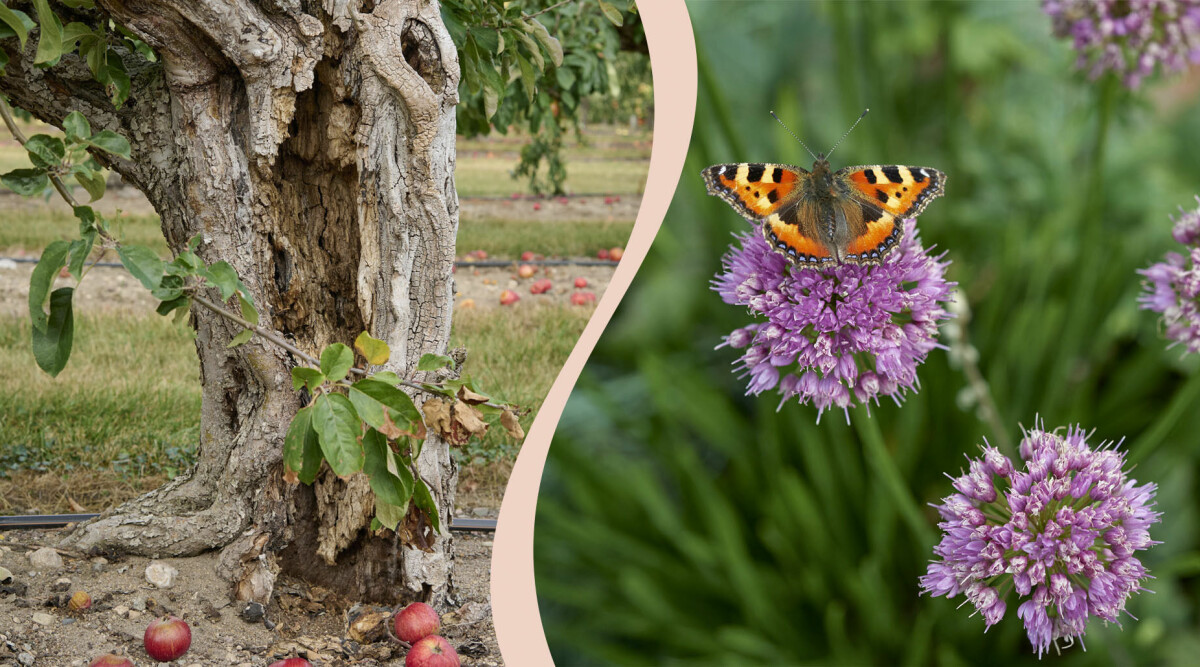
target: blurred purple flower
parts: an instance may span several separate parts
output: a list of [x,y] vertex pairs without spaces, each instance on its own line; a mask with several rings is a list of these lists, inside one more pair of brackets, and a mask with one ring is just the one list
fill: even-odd
[[1019,444],[1023,471],[993,447],[984,446],[982,458],[969,460],[969,471],[952,481],[957,492],[934,506],[942,517],[943,538],[933,551],[941,560],[933,561],[919,583],[924,594],[953,597],[961,591],[982,615],[988,628],[1004,617],[1008,592],[1015,590],[1019,604],[1017,612],[1039,657],[1056,639],[1082,637],[1090,616],[1117,623],[1130,594],[1142,590],[1148,572],[1133,554],[1158,543],[1150,539],[1148,527],[1159,521],[1160,513],[1152,511],[1155,484],[1138,485],[1125,477],[1124,454],[1104,442],[1093,449],[1080,427],[1045,433],[1040,420]]
[[[1137,272],[1148,278],[1143,282],[1144,292],[1138,297],[1142,308],[1161,313],[1165,327],[1165,334],[1174,344],[1182,343],[1190,353],[1200,352],[1200,207],[1192,211],[1181,210],[1173,231],[1175,240],[1186,247],[1187,256],[1172,252],[1167,253],[1164,261]],[[1196,201],[1200,205],[1200,195]]]
[[833,405],[843,409],[888,395],[898,402],[906,390],[917,387],[916,368],[936,346],[939,322],[950,317],[946,309],[953,285],[943,278],[948,264],[928,255],[916,234],[914,222],[908,219],[900,247],[876,266],[841,265],[820,269],[795,267],[756,233],[739,234],[740,247],[735,244],[723,259],[724,270],[716,276],[712,286],[727,303],[747,306],[753,314],[767,319],[733,331],[722,344],[745,351],[738,364],[748,376],[748,393],[757,394],[777,388],[783,401],[796,396],[801,404],[814,403],[821,414]]
[[1200,63],[1200,0],[1042,0],[1043,9],[1051,17],[1054,32],[1058,37],[1070,37],[1078,54],[1078,68],[1087,70],[1093,80],[1108,70],[1120,76],[1128,88],[1134,89],[1159,66],[1168,71],[1182,70],[1190,64]]

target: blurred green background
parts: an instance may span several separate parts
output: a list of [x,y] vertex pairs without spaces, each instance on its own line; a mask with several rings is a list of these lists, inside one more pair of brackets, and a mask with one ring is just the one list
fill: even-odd
[[[573,392],[556,435],[541,490],[535,541],[538,590],[545,629],[557,664],[1035,664],[1011,594],[1007,617],[989,631],[962,599],[919,597],[918,585],[939,535],[932,503],[953,491],[943,472],[957,473],[982,439],[1016,441],[1039,413],[1050,428],[1077,422],[1095,430],[1092,441],[1124,439],[1138,480],[1158,482],[1162,521],[1151,534],[1163,543],[1144,554],[1154,592],[1132,598],[1125,628],[1091,622],[1085,643],[1044,660],[1067,664],[1193,664],[1200,650],[1196,465],[1200,427],[1200,371],[1161,338],[1155,314],[1137,309],[1141,269],[1175,248],[1168,215],[1200,193],[1200,71],[1152,79],[1135,94],[1107,80],[1093,82],[1074,70],[1075,52],[1051,35],[1049,20],[1035,2],[816,3],[704,1],[689,4],[697,42],[701,84],[691,150],[672,206],[647,259]],[[918,223],[923,241],[949,253],[951,279],[961,283],[973,312],[966,328],[998,407],[1002,435],[962,397],[969,382],[944,351],[935,351],[919,372],[922,390],[905,401],[852,412],[852,426],[835,409],[817,425],[815,408],[744,396],[744,384],[731,373],[736,351],[714,348],[725,333],[748,322],[747,313],[723,303],[708,287],[734,232],[749,228],[726,204],[705,194],[699,170],[720,162],[783,161],[808,167],[812,160],[767,114],[773,108],[815,150],[826,150],[866,106],[872,111],[833,156],[834,167],[883,162],[937,167],[948,174],[946,195],[932,204]]]

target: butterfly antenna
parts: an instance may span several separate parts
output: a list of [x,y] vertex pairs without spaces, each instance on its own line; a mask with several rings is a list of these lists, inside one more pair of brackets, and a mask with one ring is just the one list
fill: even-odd
[[867,107],[855,122],[842,136],[826,154],[826,158],[832,153],[848,135],[867,114],[870,110]]
[[773,110],[769,112],[789,133],[808,152],[816,160],[820,159],[815,155],[793,131],[788,128],[781,119],[777,116]]

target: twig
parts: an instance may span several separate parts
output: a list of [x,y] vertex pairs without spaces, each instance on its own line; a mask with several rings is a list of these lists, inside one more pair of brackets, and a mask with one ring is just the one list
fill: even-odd
[[1,545],[24,549],[32,551],[43,548],[50,548],[61,555],[77,559],[85,559],[89,557],[83,553],[36,543],[29,543],[5,539],[0,541]]
[[549,6],[545,8],[529,14],[522,13],[522,17],[526,19],[534,18],[535,17],[576,1],[577,0],[561,0],[561,1]]
[[[2,116],[5,124],[16,140],[24,147],[27,141],[27,139],[24,134],[18,127],[12,114],[11,108],[6,98],[0,95],[0,116]],[[51,172],[48,175],[51,182],[59,193],[64,199],[73,209],[79,207],[78,203],[70,193],[66,185],[58,175]]]

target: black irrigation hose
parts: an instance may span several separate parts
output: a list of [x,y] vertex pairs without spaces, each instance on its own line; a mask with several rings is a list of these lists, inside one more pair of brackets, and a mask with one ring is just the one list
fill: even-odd
[[[454,266],[483,268],[504,267],[522,264],[527,264],[537,266],[607,266],[614,267],[619,263],[611,260],[585,259],[538,260],[490,260],[456,261]],[[18,258],[0,257],[0,260],[7,260],[19,263],[36,264],[40,258],[22,257]],[[99,262],[94,266],[116,268],[124,266],[117,262]]]
[[[44,529],[61,528],[71,523],[79,523],[96,517],[100,514],[61,514],[51,515],[0,516],[0,530],[25,529]],[[497,520],[491,519],[454,518],[449,530],[462,532],[471,531],[481,531],[490,532],[496,530]]]

